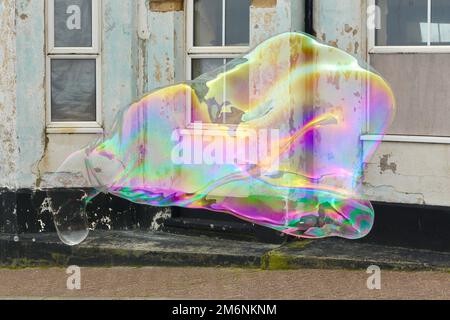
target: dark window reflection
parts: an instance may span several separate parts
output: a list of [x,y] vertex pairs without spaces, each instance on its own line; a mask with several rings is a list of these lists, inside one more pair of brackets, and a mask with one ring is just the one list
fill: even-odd
[[51,109],[52,121],[59,122],[96,121],[96,60],[92,59],[81,60],[79,59],[55,59],[51,61]]
[[428,19],[428,13],[427,0],[378,0],[377,3],[380,9],[381,19],[381,29],[376,31],[376,44],[380,46],[402,46],[427,45],[428,39],[427,25]]
[[55,23],[54,30],[55,39],[54,40],[55,47],[92,47],[92,0],[55,0],[54,15],[54,19]]

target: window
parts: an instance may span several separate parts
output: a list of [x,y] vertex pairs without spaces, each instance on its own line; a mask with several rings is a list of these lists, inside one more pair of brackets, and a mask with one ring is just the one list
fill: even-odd
[[370,42],[371,52],[446,52],[450,52],[450,1],[446,0],[371,0],[378,8],[377,12],[379,24],[371,34]]
[[[447,76],[450,71],[450,0],[370,0],[368,6],[376,4],[378,13],[376,30],[369,29],[369,57],[370,63],[390,84],[395,94],[397,103],[397,113],[393,123],[384,139],[388,141],[440,143],[450,143],[450,127],[447,122],[450,117],[450,109],[448,105],[450,94],[447,89],[450,85],[450,81]],[[369,122],[367,136],[369,140],[372,129]],[[370,104],[368,114],[370,120]],[[367,12],[373,12],[372,8]]]
[[47,131],[51,133],[93,133],[102,132],[101,125],[101,94],[100,28],[100,16],[101,0],[46,0],[47,8]]
[[[187,80],[193,80],[201,75],[221,67],[235,58],[243,55],[249,51],[250,35],[250,0],[187,0],[186,4],[187,20],[187,53],[186,74]],[[226,99],[223,98],[224,102],[213,103],[209,105],[210,109],[210,115],[213,123],[223,123],[232,124],[239,121],[240,117],[231,106],[227,104]],[[195,122],[194,116],[189,115],[188,123]]]

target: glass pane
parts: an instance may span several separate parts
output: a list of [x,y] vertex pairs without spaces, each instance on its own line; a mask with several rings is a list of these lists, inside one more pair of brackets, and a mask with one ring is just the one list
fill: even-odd
[[450,0],[432,0],[432,13],[431,36],[431,41],[432,45],[450,45]]
[[381,19],[381,29],[376,31],[376,45],[383,46],[400,46],[423,45],[427,45],[428,40],[427,31],[427,23],[428,19],[427,6],[427,0],[378,0],[377,3],[380,9]]
[[222,19],[223,21],[222,12],[223,12],[222,5],[222,0],[194,0],[194,46],[222,46],[223,43],[222,38]]
[[55,47],[92,47],[92,0],[55,0],[54,14],[55,28],[55,40],[54,38]]
[[250,13],[251,0],[226,0],[226,24],[225,22],[226,30],[226,46],[249,46]]
[[206,73],[214,70],[224,65],[225,61],[221,58],[207,58],[203,59],[193,59],[192,62],[192,79],[194,79]]
[[[208,106],[211,123],[230,124],[237,124],[241,122],[243,113],[230,102],[228,98],[227,80],[225,77],[222,87],[222,95],[219,94],[220,98],[205,100],[205,102]],[[213,58],[207,58],[203,59],[192,59],[192,74],[195,78],[202,76],[206,73],[210,73],[206,78],[214,78],[219,74],[232,69],[237,65],[241,63],[238,59],[228,58],[229,59]],[[202,84],[201,80],[197,79],[192,85],[200,99],[203,99],[205,94],[208,92],[208,88]],[[248,80],[241,83],[242,87],[242,97],[248,101],[248,95],[249,91],[248,86]],[[192,122],[196,122],[197,120],[194,113]]]
[[52,121],[58,122],[85,121],[96,121],[96,60],[92,59],[81,60],[79,59],[55,59],[51,61],[51,109]]

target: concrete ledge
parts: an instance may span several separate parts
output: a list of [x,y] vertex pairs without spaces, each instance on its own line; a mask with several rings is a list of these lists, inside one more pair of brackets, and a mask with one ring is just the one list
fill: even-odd
[[450,253],[376,245],[341,239],[324,239],[312,241],[294,242],[280,247],[265,254],[262,260],[262,268],[268,270],[311,268],[318,268],[361,269],[365,269],[372,265],[376,265],[383,269],[392,270],[419,271],[450,271]]
[[281,245],[216,239],[204,237],[177,235],[159,232],[115,231],[99,231],[91,233],[87,241],[77,247],[69,247],[61,243],[55,233],[46,233],[35,235],[24,235],[17,239],[10,235],[0,234],[0,266],[12,268],[59,266],[75,265],[84,266],[181,266],[261,268],[267,270],[312,268],[329,269],[365,269],[371,265],[376,265],[383,269],[390,269],[410,271],[426,271],[431,270],[450,271],[450,253],[383,246],[339,239],[329,239],[312,241],[308,240],[295,241]]
[[14,236],[0,235],[0,265],[18,267],[68,265],[93,266],[186,266],[261,267],[261,257],[267,252],[277,247],[276,245],[236,241],[177,235],[159,232],[111,231],[90,232],[89,238],[79,246],[71,247],[65,245],[60,242],[56,234],[22,235],[19,241],[14,241]]

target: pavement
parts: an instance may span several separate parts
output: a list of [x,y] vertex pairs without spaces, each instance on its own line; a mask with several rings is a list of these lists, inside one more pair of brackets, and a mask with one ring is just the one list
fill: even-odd
[[318,240],[302,240],[287,242],[282,245],[219,239],[207,237],[179,235],[160,232],[122,231],[96,231],[90,233],[88,239],[79,246],[69,247],[60,242],[56,234],[49,233],[20,235],[20,238],[5,234],[0,234],[0,267],[14,269],[38,267],[62,267],[73,265],[84,267],[219,267],[270,270],[330,269],[347,270],[365,270],[373,264],[385,270],[410,271],[436,271],[448,275],[450,270],[450,252],[442,252],[385,246],[333,238]]
[[380,270],[380,290],[369,290],[367,286],[368,274],[363,270],[332,270],[310,269],[270,271],[257,269],[182,267],[153,267],[135,268],[125,267],[103,268],[84,268],[80,269],[80,290],[69,290],[67,286],[68,276],[65,268],[35,269],[0,269],[0,299],[15,299],[19,297],[29,299],[181,299],[198,300],[207,299],[270,300],[287,299],[291,300],[326,299],[437,299],[450,300],[450,274],[445,272],[409,272]]

